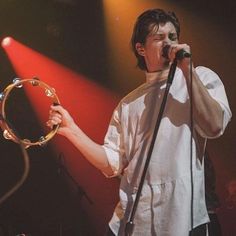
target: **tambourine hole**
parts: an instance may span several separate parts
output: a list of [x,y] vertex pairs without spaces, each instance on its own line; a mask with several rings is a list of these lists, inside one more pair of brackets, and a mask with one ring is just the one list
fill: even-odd
[[43,136],[42,135],[39,139],[39,141],[38,141],[40,146],[44,146],[48,143],[46,143],[47,141],[45,137]]
[[2,92],[1,94],[0,92],[0,101],[2,101],[4,99],[5,95],[6,94]]
[[54,95],[52,91],[48,89],[46,89],[45,92],[46,96],[49,97],[53,97],[53,95]]
[[14,84],[16,88],[22,88],[23,86],[23,85],[20,79],[19,78],[15,78],[14,80],[13,78],[13,84]]
[[61,105],[57,102],[53,102],[53,105],[56,106]]
[[32,86],[39,86],[39,82],[40,81],[34,80],[31,82]]
[[39,142],[43,142],[47,139],[43,136],[42,136],[39,138]]
[[8,140],[12,140],[12,135],[7,131],[9,130],[4,130],[3,133],[3,137]]

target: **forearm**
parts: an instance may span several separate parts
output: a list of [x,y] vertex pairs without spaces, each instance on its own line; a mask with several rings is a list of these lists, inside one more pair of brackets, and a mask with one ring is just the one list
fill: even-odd
[[109,176],[113,174],[112,170],[108,162],[107,156],[102,146],[98,144],[93,141],[78,127],[69,113],[60,105],[55,106],[51,106],[49,114],[49,119],[46,125],[52,128],[55,124],[56,125],[60,124],[59,128],[57,132],[62,135],[69,139],[74,145],[84,156],[90,163],[103,172]]
[[[212,98],[203,84],[199,78],[194,68],[192,70],[192,90],[193,116],[194,120],[200,128],[204,131],[207,136],[212,137],[213,137],[219,134],[222,129],[223,121],[223,113],[221,108],[219,104]],[[190,95],[190,76],[189,69],[184,71],[184,75],[186,79],[188,90]]]
[[91,164],[109,176],[113,174],[112,170],[108,162],[108,161],[104,148],[100,145],[96,143],[92,140],[76,125],[75,125],[67,131],[64,135],[64,136],[70,140],[73,144],[83,155]]

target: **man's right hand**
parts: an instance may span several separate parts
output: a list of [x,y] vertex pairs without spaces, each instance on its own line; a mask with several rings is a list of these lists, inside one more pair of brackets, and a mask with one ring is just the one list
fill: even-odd
[[47,124],[48,127],[53,128],[54,125],[59,125],[58,134],[60,134],[64,136],[66,136],[70,130],[72,130],[76,125],[73,119],[67,110],[65,109],[60,105],[52,105],[49,112],[49,119],[46,124]]

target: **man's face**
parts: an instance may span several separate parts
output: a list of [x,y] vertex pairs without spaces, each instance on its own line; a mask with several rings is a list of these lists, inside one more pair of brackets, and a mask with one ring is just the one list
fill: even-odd
[[152,30],[148,36],[147,35],[146,41],[143,47],[143,56],[144,56],[148,71],[151,72],[162,70],[166,68],[169,64],[169,61],[162,56],[163,47],[167,44],[177,44],[178,42],[178,38],[175,27],[174,26],[171,22],[167,22],[167,23],[152,27]]

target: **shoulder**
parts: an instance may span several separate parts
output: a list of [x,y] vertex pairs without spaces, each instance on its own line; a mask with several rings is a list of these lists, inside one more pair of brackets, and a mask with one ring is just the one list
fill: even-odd
[[216,86],[223,86],[223,84],[218,74],[212,70],[206,67],[202,66],[199,66],[195,68],[195,70],[198,75],[200,79],[206,87],[210,88],[209,89]]
[[125,105],[129,104],[135,101],[144,95],[147,91],[147,84],[145,83],[141,85],[126,95],[126,96],[121,99],[120,104]]
[[203,78],[207,76],[208,77],[214,78],[216,79],[220,79],[218,74],[209,68],[208,68],[204,66],[197,66],[195,69],[196,73],[201,77]]
[[145,89],[145,83],[144,83],[132,91],[122,98],[116,107],[113,112],[113,116],[118,117],[124,112],[124,110],[128,109],[129,105],[133,104],[138,99],[142,96],[143,92]]

